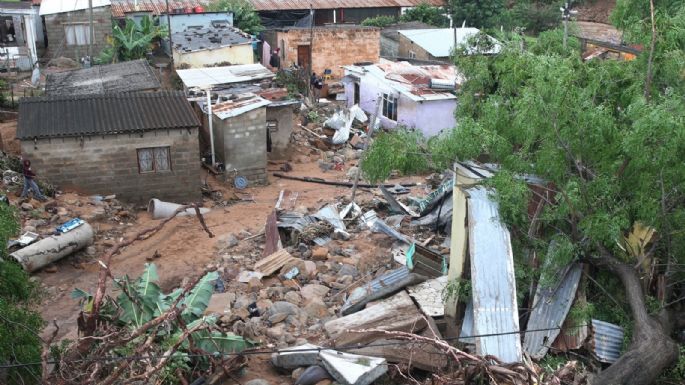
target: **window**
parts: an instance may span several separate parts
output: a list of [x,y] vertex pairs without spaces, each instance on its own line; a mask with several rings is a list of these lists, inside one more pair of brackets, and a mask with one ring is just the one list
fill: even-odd
[[266,126],[269,132],[277,132],[278,130],[278,121],[276,120],[267,120],[266,122]]
[[397,98],[390,94],[383,94],[383,98],[382,115],[393,121],[397,121]]
[[72,24],[64,24],[65,36],[65,41],[67,46],[81,46],[90,44],[90,29],[88,23],[74,23]]
[[165,172],[171,171],[171,164],[170,160],[169,147],[157,147],[153,148],[142,148],[137,150],[139,173]]
[[414,59],[416,58],[416,54],[415,52],[410,50],[409,53],[409,57],[410,59]]

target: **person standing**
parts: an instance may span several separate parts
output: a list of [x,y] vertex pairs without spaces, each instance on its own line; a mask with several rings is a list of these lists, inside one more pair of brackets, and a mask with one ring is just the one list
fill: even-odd
[[23,190],[21,196],[22,198],[26,198],[28,195],[30,190],[33,191],[34,198],[40,201],[46,201],[47,199],[41,192],[39,187],[34,179],[36,175],[31,169],[31,162],[27,159],[23,159],[23,169],[24,183]]
[[269,63],[270,66],[278,71],[280,68],[280,58],[279,54],[280,52],[280,48],[276,48],[271,55]]

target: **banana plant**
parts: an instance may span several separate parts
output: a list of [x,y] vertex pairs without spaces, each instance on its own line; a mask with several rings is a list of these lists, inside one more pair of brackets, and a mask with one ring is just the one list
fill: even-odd
[[168,30],[166,26],[159,26],[158,19],[145,16],[137,23],[131,19],[127,19],[123,28],[114,22],[112,30],[112,45],[114,49],[114,54],[112,59],[117,59],[121,61],[127,61],[145,58],[146,54],[151,50],[154,42],[158,39],[168,36]]

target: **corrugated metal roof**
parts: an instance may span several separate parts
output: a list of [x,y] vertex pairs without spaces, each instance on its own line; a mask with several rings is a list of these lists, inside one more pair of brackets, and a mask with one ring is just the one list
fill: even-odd
[[270,101],[257,96],[253,96],[248,99],[236,101],[231,101],[215,104],[212,108],[212,113],[223,120],[233,117],[238,116],[242,114],[270,104]]
[[103,95],[53,96],[26,98],[20,100],[17,138],[22,139],[65,137],[88,135],[100,135],[147,131],[157,129],[180,128],[191,128],[201,126],[183,92],[173,91],[164,91],[152,93],[127,93]]
[[[40,9],[39,13],[41,16],[68,12],[89,9],[89,0],[43,0],[40,5]],[[92,0],[92,7],[95,8],[111,5],[111,0]]]
[[474,335],[483,335],[506,333],[510,334],[476,337],[476,353],[480,355],[493,355],[506,362],[520,362],[522,358],[522,350],[519,335],[513,332],[519,332],[518,311],[512,250],[509,231],[501,222],[497,203],[490,199],[488,191],[482,187],[468,189],[469,246],[471,258],[471,276],[474,313]]
[[275,74],[260,64],[247,64],[245,65],[238,65],[218,67],[200,68],[193,69],[177,70],[178,75],[184,84],[186,88],[200,87],[201,88],[211,87],[220,85],[256,81],[275,77]]
[[[150,12],[154,15],[167,14],[167,0],[111,0],[111,9],[112,17],[116,18],[120,18],[124,17],[126,13],[137,12]],[[179,9],[194,8],[198,6],[205,6],[211,1],[205,0],[169,0],[168,3],[170,13],[174,13],[174,9]]]
[[88,68],[48,74],[46,80],[46,95],[52,96],[59,95],[66,95],[103,94],[160,89],[160,83],[149,64],[144,60],[138,60],[112,64],[95,66]]
[[[449,57],[454,49],[455,31],[456,29],[456,41],[458,46],[467,44],[469,38],[478,34],[481,31],[477,28],[468,27],[464,28],[417,29],[403,30],[397,31],[435,57]],[[489,54],[493,54],[498,53],[501,49],[501,45],[495,39],[491,38],[493,43],[493,48],[487,51],[480,53]]]
[[[557,327],[561,328],[574,300],[582,272],[581,265],[575,263],[567,266],[556,275],[561,279],[555,281],[556,285],[549,287],[539,285],[534,298],[533,307],[527,326],[527,330],[551,329]],[[549,345],[553,342],[560,333],[560,329],[549,330],[525,333],[523,349],[535,359],[540,359],[544,357],[548,350]]]
[[435,6],[443,6],[447,4],[444,0],[248,0],[258,11],[284,10],[305,10],[310,8],[317,9],[354,8],[373,8],[396,7],[414,7],[424,3]]
[[591,322],[591,326],[592,340],[591,347],[594,353],[601,362],[608,363],[613,363],[617,361],[621,354],[621,350],[623,343],[624,332],[622,327],[603,321],[593,319]]

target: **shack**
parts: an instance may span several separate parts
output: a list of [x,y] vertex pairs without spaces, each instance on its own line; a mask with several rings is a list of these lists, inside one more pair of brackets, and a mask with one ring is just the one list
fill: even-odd
[[89,55],[96,56],[108,45],[107,40],[112,33],[111,22],[110,0],[91,0],[92,6],[92,15],[93,19],[91,24],[89,14],[89,0],[75,0],[71,1],[55,0],[42,0],[39,13],[43,16],[47,37],[47,45],[51,57],[66,57],[78,60]]
[[300,27],[290,27],[268,30],[263,32],[263,40],[268,47],[265,52],[280,47],[281,63],[282,68],[295,65],[305,68],[310,67],[310,57],[313,62],[312,70],[320,75],[329,72],[332,78],[341,78],[343,74],[342,66],[361,62],[376,63],[380,57],[380,29],[373,27],[367,27],[352,25],[329,25],[325,26],[318,26],[312,29]]
[[0,67],[8,70],[13,69],[24,71],[30,71],[38,59],[37,45],[43,45],[44,43],[41,19],[38,15],[38,8],[32,6],[31,2],[8,2],[4,1],[0,3],[0,63]]
[[123,200],[141,203],[153,198],[177,202],[195,202],[201,198],[198,132],[200,123],[182,92],[161,91],[153,93],[129,93],[71,96],[49,96],[21,99],[19,106],[17,137],[20,141],[23,156],[29,159],[39,176],[60,187],[90,194],[115,194]]
[[464,79],[452,65],[413,65],[406,62],[393,62],[382,59],[379,64],[345,66],[345,76],[343,80],[348,107],[358,104],[366,113],[378,116],[382,128],[393,129],[399,126],[419,130],[427,137],[435,136],[444,130],[452,129],[456,126],[455,113],[457,106],[457,97],[455,92]]
[[122,92],[147,91],[155,91],[160,89],[161,85],[155,73],[146,60],[136,60],[105,65],[101,65],[75,70],[48,74],[46,78],[46,85],[45,94],[50,96],[65,95],[108,94]]

